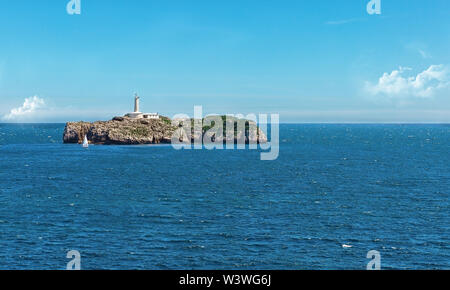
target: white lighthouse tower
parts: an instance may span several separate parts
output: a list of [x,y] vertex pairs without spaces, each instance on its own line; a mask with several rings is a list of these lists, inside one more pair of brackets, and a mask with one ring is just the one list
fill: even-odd
[[140,110],[140,98],[138,94],[136,93],[135,92],[134,105],[134,111],[135,112],[126,114],[125,116],[130,118],[133,119],[143,119],[141,118],[148,119],[158,119],[160,118],[158,113],[141,113]]
[[134,113],[140,113],[139,108],[140,102],[140,98],[136,92],[135,94],[135,102]]

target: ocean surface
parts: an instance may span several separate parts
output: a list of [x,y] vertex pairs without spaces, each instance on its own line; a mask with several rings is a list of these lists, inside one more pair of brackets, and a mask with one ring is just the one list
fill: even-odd
[[87,151],[79,145],[62,145],[63,124],[0,125],[0,269],[64,269],[69,261],[66,257],[67,251],[74,250],[81,252],[81,269],[366,269],[368,250],[380,251],[382,269],[450,269],[450,125],[280,125],[280,157],[275,161],[260,161],[260,151],[250,150],[175,150],[170,146],[91,146]]

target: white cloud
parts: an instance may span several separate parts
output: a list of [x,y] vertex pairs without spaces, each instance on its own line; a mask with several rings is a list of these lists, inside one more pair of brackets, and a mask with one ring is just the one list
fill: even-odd
[[51,98],[44,99],[36,96],[25,99],[22,106],[11,109],[9,113],[2,115],[0,113],[0,121],[15,123],[25,122],[46,123],[64,123],[70,121],[78,121],[83,120],[87,121],[106,120],[121,114],[121,109],[117,110],[117,108],[110,109],[106,108],[96,109],[98,108],[88,108],[84,107],[80,108],[72,106],[57,106]]
[[409,53],[418,54],[424,59],[431,59],[432,57],[431,52],[430,54],[428,45],[420,42],[413,42],[405,45],[405,48]]
[[419,54],[423,57],[421,58],[427,59],[431,58],[431,55],[427,52],[424,50],[419,48],[418,50]]
[[13,108],[10,112],[9,114],[3,116],[3,120],[10,121],[16,121],[26,119],[31,117],[35,114],[37,110],[42,108],[46,105],[44,99],[42,99],[36,96],[33,97],[27,98],[26,98],[22,106],[17,108]]
[[366,89],[372,96],[384,96],[392,99],[419,98],[431,98],[435,96],[438,91],[444,88],[449,87],[450,83],[450,79],[447,67],[443,65],[431,65],[429,68],[415,76],[404,76],[407,71],[411,71],[413,69],[401,67],[389,73],[385,73],[379,78],[378,83],[374,84],[366,81]]

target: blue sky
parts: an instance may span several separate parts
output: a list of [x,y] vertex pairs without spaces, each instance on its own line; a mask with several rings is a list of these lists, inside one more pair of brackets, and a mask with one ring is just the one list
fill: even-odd
[[369,0],[322,1],[204,0],[163,1],[137,0],[81,0],[81,15],[70,15],[65,11],[68,0],[0,1],[0,117],[2,122],[57,122],[104,119],[133,110],[133,92],[141,94],[142,111],[160,113],[169,116],[179,113],[193,114],[193,105],[202,105],[205,113],[279,113],[282,122],[450,122],[450,0],[381,0],[382,15],[369,15],[365,9]]

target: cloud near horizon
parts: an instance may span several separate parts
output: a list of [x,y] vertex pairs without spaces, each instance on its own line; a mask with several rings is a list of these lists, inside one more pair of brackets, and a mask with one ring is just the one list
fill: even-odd
[[110,113],[118,111],[114,109],[109,110],[107,109],[87,108],[80,108],[72,106],[57,106],[49,99],[41,98],[37,96],[26,98],[21,106],[10,110],[10,112],[0,116],[0,122],[2,121],[8,123],[32,123],[64,123],[70,121],[78,121],[82,120],[87,121],[92,121],[108,119],[116,115],[116,113]]
[[44,99],[40,98],[37,96],[32,96],[34,97],[27,98],[25,99],[23,104],[21,107],[13,108],[10,112],[10,113],[3,116],[2,119],[8,121],[18,121],[30,118],[31,117],[40,109],[45,107],[45,103]]
[[450,79],[447,66],[442,65],[432,65],[427,69],[414,76],[404,76],[407,71],[411,71],[411,68],[402,67],[389,73],[385,73],[381,76],[376,84],[366,82],[365,90],[373,96],[383,96],[392,99],[419,98],[431,98],[435,97],[437,92],[450,86]]

